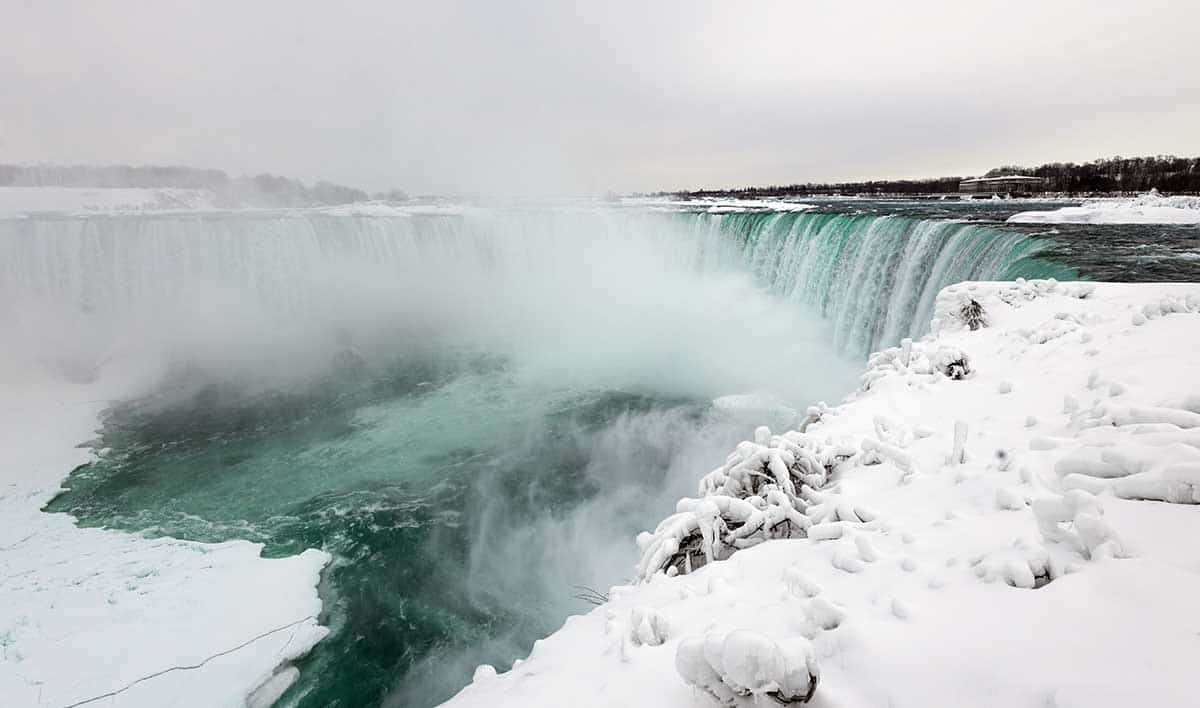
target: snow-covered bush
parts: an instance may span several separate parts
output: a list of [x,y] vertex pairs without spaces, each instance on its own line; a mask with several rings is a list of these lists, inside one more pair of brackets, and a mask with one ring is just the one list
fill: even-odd
[[966,297],[960,306],[958,313],[959,317],[962,321],[970,330],[974,331],[987,326],[988,322],[986,314],[983,307],[978,301],[971,297]]
[[725,705],[758,705],[756,698],[765,696],[782,705],[806,703],[812,698],[819,680],[819,668],[811,644],[802,637],[793,637],[777,643],[762,635],[748,630],[738,630],[725,634],[712,633],[704,636],[689,637],[680,642],[675,659],[677,672],[687,684],[700,690]]
[[[1030,301],[1054,292],[1058,290],[1059,284],[1056,279],[1042,279],[1026,280],[1019,277],[1014,283],[1004,285],[996,292],[996,296],[1005,303],[1014,307],[1018,307],[1025,301]],[[1079,297],[1085,297],[1094,290],[1094,286],[1079,288],[1084,293]]]
[[668,624],[663,615],[653,608],[638,606],[631,610],[629,620],[629,640],[635,646],[645,645],[650,646],[662,645],[668,636]]
[[[1066,490],[1080,490],[1093,494],[1109,493],[1125,499],[1148,499],[1185,504],[1200,504],[1200,415],[1187,409],[1116,404],[1112,402],[1100,402],[1090,408],[1073,411],[1072,424],[1086,431],[1116,436],[1115,440],[1103,436],[1061,458],[1055,465],[1055,472]],[[1136,432],[1131,435],[1121,434],[1121,430],[1131,428]]]
[[676,513],[662,521],[653,532],[640,534],[637,541],[642,554],[637,568],[639,577],[645,581],[660,571],[672,575],[688,573],[710,562],[726,559],[736,551],[772,539],[802,537],[813,522],[805,513],[833,469],[839,462],[857,453],[853,446],[820,440],[814,436],[796,431],[774,436],[766,426],[755,431],[755,440],[740,443],[724,464],[701,479],[698,498],[683,498],[676,504]]
[[1051,556],[1043,546],[1032,547],[1019,545],[998,550],[972,559],[971,564],[977,577],[986,582],[994,582],[998,580],[1010,586],[1025,589],[1033,589],[1043,587],[1064,572],[1062,568],[1056,566]]
[[879,381],[890,376],[901,376],[910,385],[931,381],[939,374],[955,379],[963,379],[972,372],[969,359],[963,350],[953,347],[938,347],[935,341],[928,340],[916,343],[906,339],[900,347],[889,347],[873,354],[868,358],[866,370],[860,377],[860,391],[869,391]]
[[960,380],[967,377],[972,371],[968,357],[962,350],[955,347],[942,347],[937,350],[932,360],[935,369],[952,380]]
[[677,505],[677,512],[660,523],[653,533],[641,533],[637,539],[643,555],[637,567],[639,578],[648,579],[658,572],[665,571],[670,575],[685,574],[714,561],[726,559],[738,549],[749,547],[770,539],[800,537],[812,523],[795,506],[804,502],[775,488],[762,490],[762,494],[743,498],[720,494],[697,499],[683,498]]
[[1098,498],[1082,489],[1073,489],[1060,496],[1045,497],[1033,500],[1032,508],[1041,534],[1047,542],[1064,544],[1087,559],[1106,557],[1121,557],[1126,555],[1123,544],[1112,528],[1101,518],[1103,510]]

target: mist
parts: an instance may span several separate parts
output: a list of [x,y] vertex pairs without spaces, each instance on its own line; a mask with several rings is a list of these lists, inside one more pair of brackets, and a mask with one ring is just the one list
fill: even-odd
[[[26,356],[85,378],[116,360],[163,361],[263,389],[293,387],[328,374],[340,351],[350,348],[369,365],[384,366],[396,352],[440,344],[467,346],[513,358],[522,374],[549,386],[641,386],[669,396],[768,392],[798,404],[812,395],[833,395],[838,389],[799,383],[796,371],[848,366],[829,347],[828,324],[796,303],[780,303],[763,294],[744,272],[700,272],[695,241],[667,215],[637,215],[603,211],[550,211],[470,212],[458,216],[380,219],[320,216],[256,218],[128,217],[125,222],[50,221],[3,240],[10,284],[8,329],[17,335],[8,356]],[[5,229],[28,228],[10,221]]]

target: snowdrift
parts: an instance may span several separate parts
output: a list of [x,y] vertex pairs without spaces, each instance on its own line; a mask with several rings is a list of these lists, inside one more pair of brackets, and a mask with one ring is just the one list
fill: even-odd
[[1063,284],[1051,281],[959,284],[939,293],[931,335],[871,356],[859,390],[839,406],[813,406],[800,430],[775,434],[763,427],[699,482],[695,498],[681,500],[674,514],[637,540],[643,555],[629,584],[610,589],[607,604],[573,618],[507,671],[481,666],[473,683],[447,704],[455,708],[550,705],[595,706],[813,705],[828,706],[1058,706],[1191,705],[1197,655],[1196,598],[1200,596],[1200,361],[1190,354],[1200,338],[1200,285]]

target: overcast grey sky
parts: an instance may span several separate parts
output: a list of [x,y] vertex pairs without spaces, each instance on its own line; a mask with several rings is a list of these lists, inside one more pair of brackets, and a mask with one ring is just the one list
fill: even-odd
[[999,164],[1088,159],[1117,154],[1200,154],[1200,1],[1047,0],[707,2],[500,2],[121,1],[0,0],[0,161],[182,163],[241,172],[270,171],[311,180],[323,178],[373,189],[395,186],[413,192],[567,193],[975,173]]

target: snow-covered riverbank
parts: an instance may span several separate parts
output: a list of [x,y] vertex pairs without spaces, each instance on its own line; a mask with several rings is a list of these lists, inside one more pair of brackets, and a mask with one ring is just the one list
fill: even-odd
[[328,557],[317,550],[274,561],[259,557],[260,545],[240,541],[213,545],[165,539],[148,539],[121,532],[77,527],[69,516],[39,511],[74,467],[87,461],[93,453],[78,445],[92,439],[107,398],[128,394],[127,386],[101,381],[83,386],[32,372],[19,378],[9,372],[2,380],[4,395],[0,399],[0,706],[256,706],[269,705],[296,677],[290,661],[306,652],[327,633],[316,621],[321,605],[315,586]]
[[1105,198],[1085,200],[1081,205],[1058,208],[1054,210],[1020,212],[1008,218],[1009,223],[1074,223],[1097,224],[1200,224],[1200,196],[1163,196],[1153,191],[1147,194],[1129,198]]
[[[862,390],[826,412],[803,433],[776,437],[763,430],[706,481],[706,498],[679,503],[680,514],[643,540],[650,581],[611,589],[608,602],[537,644],[528,659],[499,674],[484,666],[450,706],[703,706],[739,687],[759,697],[732,699],[742,705],[774,705],[762,695],[798,685],[820,666],[813,706],[1184,706],[1194,701],[1194,663],[1200,652],[1200,390],[1200,285],[1062,284],[1039,282],[961,284],[941,292],[936,333],[908,348],[873,356]],[[734,536],[781,535],[804,526],[808,537],[769,541],[732,554],[722,519],[733,519],[740,479],[759,488],[750,505],[776,515],[756,533],[740,528]],[[702,564],[704,552],[723,559],[676,578],[653,572],[683,558],[671,545],[673,535]],[[828,464],[829,480],[821,490],[801,489],[802,458]],[[982,305],[986,326],[973,331],[964,324],[963,307],[973,300]],[[773,461],[787,463],[792,479],[782,479]],[[746,470],[771,475],[753,482]],[[794,481],[798,494],[779,492]]]

